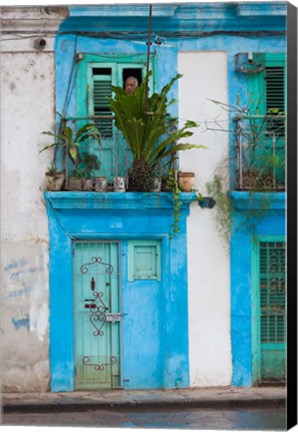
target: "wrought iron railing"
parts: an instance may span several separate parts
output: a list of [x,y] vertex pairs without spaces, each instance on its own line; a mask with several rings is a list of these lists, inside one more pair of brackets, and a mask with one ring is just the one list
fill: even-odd
[[234,157],[235,163],[234,167],[235,177],[233,186],[236,190],[273,191],[285,190],[285,116],[279,115],[268,115],[266,116],[243,116],[234,118],[235,126],[235,138]]

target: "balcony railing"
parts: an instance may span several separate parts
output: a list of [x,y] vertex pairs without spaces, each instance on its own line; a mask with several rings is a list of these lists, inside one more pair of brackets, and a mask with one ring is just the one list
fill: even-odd
[[268,115],[266,116],[243,116],[234,118],[235,126],[235,144],[234,151],[235,168],[234,189],[246,191],[248,190],[257,191],[280,191],[285,189],[285,116],[279,115]]
[[[122,132],[117,129],[113,124],[114,116],[110,115],[93,115],[95,116],[75,117],[66,117],[65,120],[75,131],[79,125],[81,126],[85,123],[93,122],[97,127],[101,135],[102,139],[100,144],[96,143],[90,140],[79,147],[79,151],[96,155],[99,164],[99,168],[93,171],[93,176],[108,177],[109,187],[112,188],[113,178],[119,176],[127,178],[130,169],[132,165],[133,157],[132,153],[123,136]],[[168,162],[170,158],[167,158],[164,163],[156,168],[156,175],[161,176],[165,175],[169,166],[165,167],[164,165]],[[67,162],[65,169],[67,178],[72,174],[72,168]],[[174,155],[171,159],[173,160],[173,164],[176,166]]]

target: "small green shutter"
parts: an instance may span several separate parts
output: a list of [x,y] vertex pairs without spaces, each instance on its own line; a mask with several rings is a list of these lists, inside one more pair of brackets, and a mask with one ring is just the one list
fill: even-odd
[[261,381],[281,380],[285,380],[285,355],[286,333],[286,297],[285,264],[285,242],[260,242],[259,257],[260,272],[259,276],[260,296],[260,332],[261,354]]
[[128,250],[128,281],[143,280],[160,280],[161,272],[161,254],[160,241],[138,240],[134,241],[129,241]]

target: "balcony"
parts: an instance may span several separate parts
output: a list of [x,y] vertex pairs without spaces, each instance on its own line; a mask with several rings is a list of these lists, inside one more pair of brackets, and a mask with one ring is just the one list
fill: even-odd
[[[108,182],[107,191],[113,191],[113,179],[118,176],[126,178],[128,182],[128,175],[132,165],[133,159],[132,153],[121,131],[116,128],[114,124],[115,117],[110,113],[103,115],[97,115],[85,117],[66,117],[65,120],[75,132],[86,123],[94,123],[100,133],[101,139],[99,143],[89,138],[83,142],[78,146],[79,158],[82,162],[79,166],[83,167],[82,172],[84,172],[85,165],[84,162],[84,155],[88,154],[93,156],[97,161],[96,166],[92,168],[92,173],[94,177],[106,177]],[[177,168],[176,153],[167,157],[160,163],[155,166],[155,175],[160,178],[167,175],[169,168]],[[74,174],[74,167],[70,159],[64,158],[62,167],[66,173],[66,181]],[[168,120],[170,126],[171,118],[169,115]],[[169,133],[173,131],[169,125]]]
[[233,190],[244,191],[269,192],[274,191],[276,192],[285,190],[285,116],[281,115],[268,115],[264,116],[243,116],[234,118],[235,126],[234,133],[235,139],[234,156],[234,173]]

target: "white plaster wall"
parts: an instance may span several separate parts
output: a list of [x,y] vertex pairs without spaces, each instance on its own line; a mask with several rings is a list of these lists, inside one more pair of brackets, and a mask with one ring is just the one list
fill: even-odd
[[[189,344],[190,366],[190,383],[191,387],[230,385],[231,379],[230,306],[229,255],[216,229],[214,218],[216,210],[216,206],[212,209],[201,209],[197,203],[192,203],[188,224],[188,281],[189,303]],[[207,145],[208,150],[193,150],[180,153],[180,170],[195,172],[196,186],[203,195],[207,196],[205,184],[212,180],[216,167],[224,160],[228,153],[228,136],[227,132],[206,131],[206,120],[210,128],[219,128],[212,122],[217,121],[226,129],[227,123],[227,114],[217,105],[207,99],[214,99],[228,104],[227,73],[227,61],[226,52],[183,52],[178,55],[178,71],[184,75],[179,81],[179,118],[198,121],[200,126],[189,140],[194,143]]]
[[16,51],[18,43],[15,42],[14,52],[5,52],[8,47],[2,40],[1,67],[1,256],[2,260],[1,307],[2,320],[1,337],[2,365],[2,378],[3,391],[47,391],[49,384],[49,299],[48,276],[48,230],[45,203],[43,199],[44,181],[44,174],[51,158],[50,154],[39,154],[40,148],[48,142],[48,137],[41,135],[43,130],[53,130],[55,118],[54,52],[50,52]]

